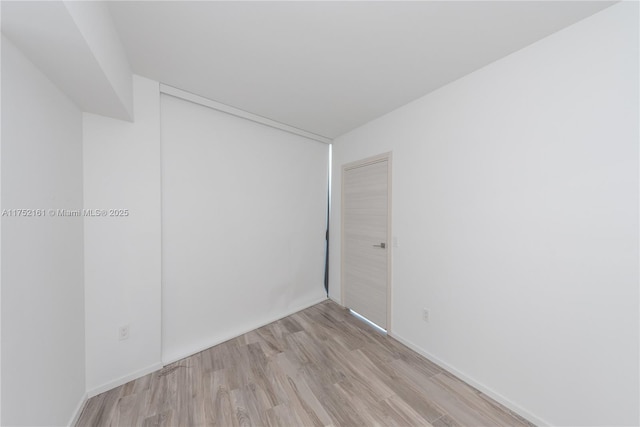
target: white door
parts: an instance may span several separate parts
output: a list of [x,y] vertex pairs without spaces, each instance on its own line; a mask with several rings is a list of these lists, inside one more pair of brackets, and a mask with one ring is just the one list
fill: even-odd
[[389,207],[390,203],[389,190],[390,155],[388,154],[343,166],[342,181],[342,276],[343,302],[346,306],[384,329],[388,328],[388,295],[390,250],[388,241],[389,233]]

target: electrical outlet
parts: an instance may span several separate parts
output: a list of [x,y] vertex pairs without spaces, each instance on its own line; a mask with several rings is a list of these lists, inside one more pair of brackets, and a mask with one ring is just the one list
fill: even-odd
[[429,321],[430,314],[428,309],[424,308],[423,310],[422,317],[424,321],[428,323]]
[[127,324],[128,325],[124,325],[119,328],[119,340],[127,340],[129,337],[129,325]]

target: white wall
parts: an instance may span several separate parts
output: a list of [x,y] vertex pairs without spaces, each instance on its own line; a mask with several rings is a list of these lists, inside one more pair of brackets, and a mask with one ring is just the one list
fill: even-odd
[[[0,223],[0,426],[2,423],[2,361],[2,288],[2,267],[1,269],[2,261],[2,247],[1,243],[2,239],[2,228]],[[0,189],[2,184],[2,171],[1,162],[2,140],[1,131],[0,134]],[[2,210],[3,204],[0,190],[0,210]],[[0,102],[0,124],[1,126],[1,121],[2,102]],[[0,101],[2,98],[2,85],[0,82]],[[1,60],[0,60],[0,81],[2,73]],[[0,7],[0,22],[1,24],[2,7]],[[0,42],[0,57],[1,55],[2,45]]]
[[[83,276],[83,227],[81,217],[2,217],[2,410],[2,425],[68,425],[85,397],[84,307]],[[11,42],[2,36],[2,209],[78,209],[82,207],[82,117],[75,105],[46,78]]]
[[172,361],[201,350],[310,305],[326,298],[323,285],[326,214],[328,145],[316,142],[163,94],[161,101],[162,120],[163,252],[163,362]]
[[[84,206],[88,209],[128,209],[129,217],[85,217],[85,264],[87,375],[87,390],[93,395],[140,376],[160,367],[161,311],[161,261],[160,146],[159,83],[134,75],[134,123],[127,122],[87,113],[83,115],[84,135]],[[131,327],[129,340],[119,341],[118,329],[127,323]]]
[[[0,219],[0,426],[2,423],[2,351],[2,278],[2,271],[1,267],[2,263],[2,234],[1,232],[2,228]],[[2,185],[2,169],[1,165],[2,137],[0,131],[0,190]],[[3,205],[0,191],[0,211],[2,210]],[[2,85],[0,82],[0,101],[2,98]],[[0,102],[0,125],[2,120],[1,117],[2,107],[1,109],[2,102]],[[2,69],[0,65],[0,79],[1,81]],[[2,45],[0,42],[0,55],[1,57]],[[1,21],[1,8],[0,6],[0,23]],[[0,63],[2,62],[0,58]]]
[[[399,248],[394,249],[392,334],[535,421],[557,425],[639,425],[638,204],[638,3],[621,3],[559,32],[337,139],[334,145],[332,236],[339,236],[341,164],[393,150],[393,234],[398,237]],[[331,298],[340,299],[340,238],[331,241]],[[420,320],[423,307],[431,309],[430,323]]]

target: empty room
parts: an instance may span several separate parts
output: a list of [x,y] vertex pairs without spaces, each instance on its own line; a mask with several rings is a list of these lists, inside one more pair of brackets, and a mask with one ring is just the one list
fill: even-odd
[[0,425],[14,426],[640,426],[640,2],[630,1],[11,1],[0,1],[1,29]]

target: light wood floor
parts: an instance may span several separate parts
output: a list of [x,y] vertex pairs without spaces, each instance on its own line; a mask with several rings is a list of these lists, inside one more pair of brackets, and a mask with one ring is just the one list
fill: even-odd
[[364,324],[335,303],[327,301],[167,366],[163,369],[92,398],[87,403],[77,426],[376,426],[528,426],[532,425],[460,380],[399,343]]

